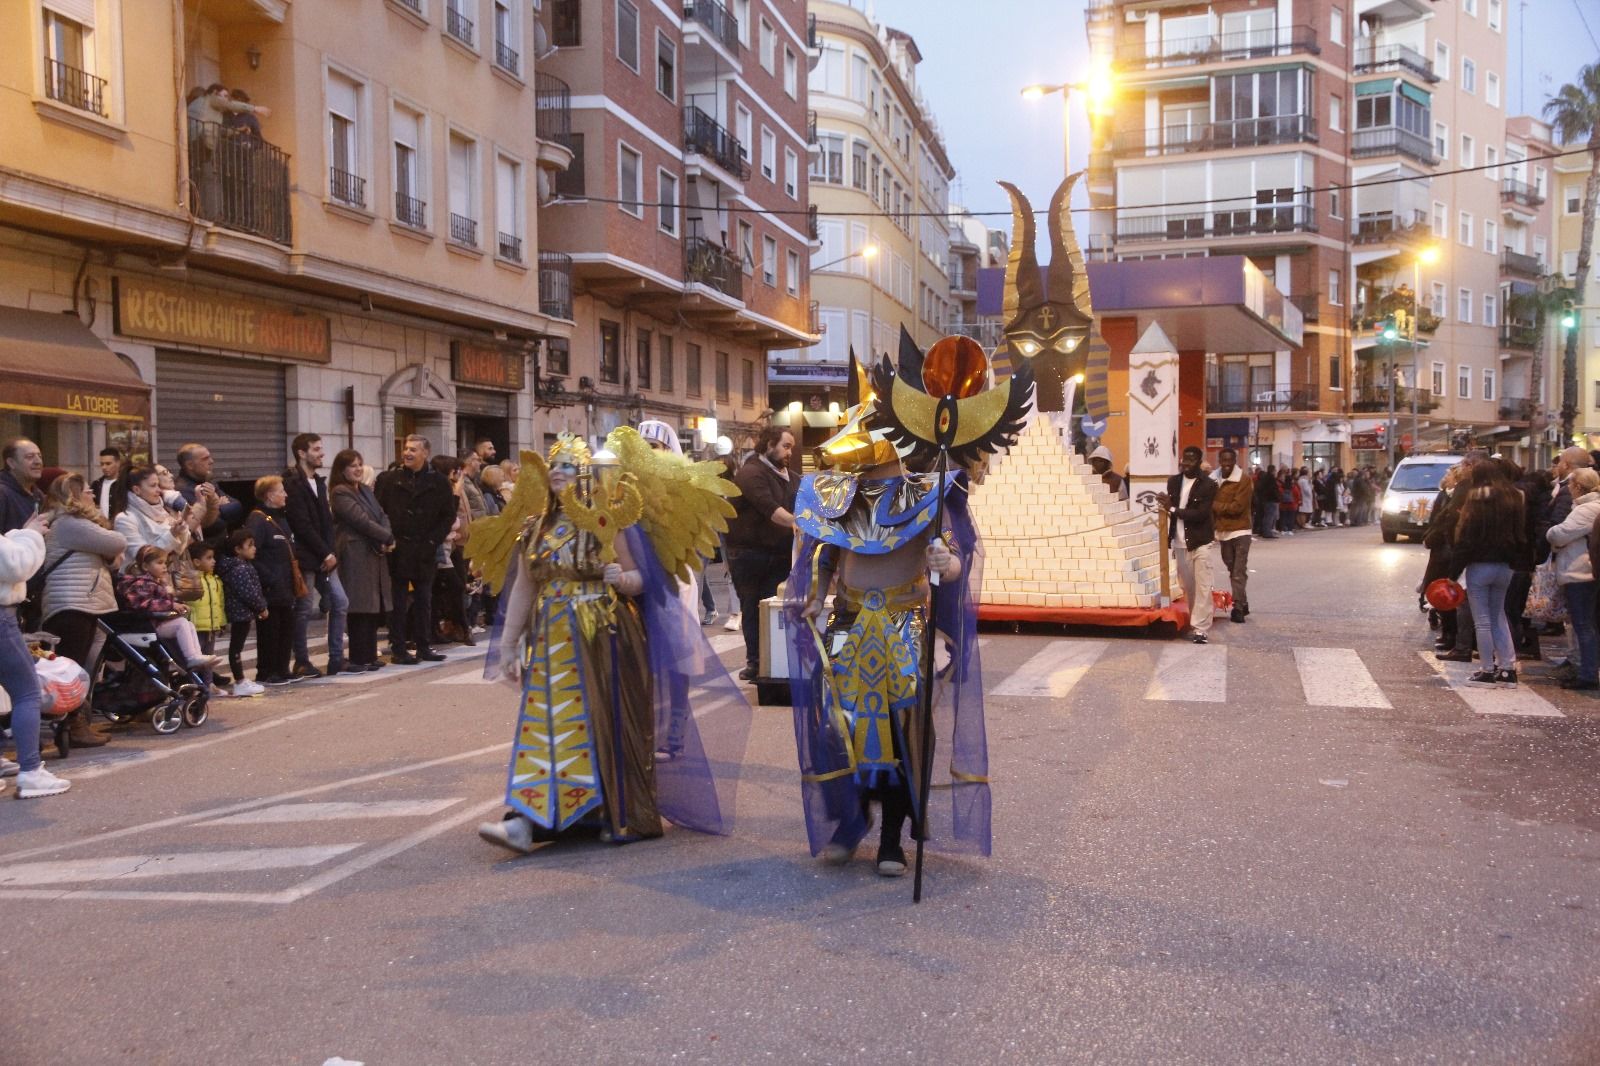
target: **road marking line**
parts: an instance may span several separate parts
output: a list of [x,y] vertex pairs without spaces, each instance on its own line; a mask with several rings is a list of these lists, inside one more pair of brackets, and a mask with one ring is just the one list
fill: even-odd
[[1223,645],[1197,645],[1187,642],[1167,646],[1162,651],[1155,669],[1155,673],[1144,694],[1145,700],[1226,703],[1227,663],[1227,647]]
[[1371,676],[1355,649],[1339,648],[1297,648],[1293,650],[1307,704],[1314,706],[1357,708],[1392,709],[1392,705]]
[[278,824],[341,820],[423,817],[437,813],[461,802],[464,796],[437,800],[300,803],[285,804],[196,823],[201,826],[254,824]]
[[1110,646],[1108,641],[1063,639],[1053,642],[1033,656],[991,692],[996,696],[1065,698]]
[[258,871],[316,866],[360,847],[359,843],[300,847],[136,855],[92,859],[28,863],[0,868],[0,886],[33,887],[53,884]]
[[160,829],[183,825],[321,794],[453,763],[471,760],[489,754],[505,755],[509,750],[509,741],[504,741],[472,750],[421,762],[410,762],[397,768],[370,773],[276,795],[258,798],[93,835],[7,854],[0,854],[0,861],[13,861]]
[[178,746],[149,749],[127,754],[112,761],[98,762],[81,768],[73,767],[71,775],[73,780],[78,781],[96,778],[118,771],[205,749],[215,745],[283,726],[292,722],[319,715],[351,703],[374,697],[378,693],[366,693],[314,708],[236,729],[204,739],[191,740]]
[[447,820],[434,824],[321,873],[282,892],[278,901],[285,904],[295,902],[427,841],[466,823],[477,820],[494,811],[504,809],[503,799],[497,798],[474,806]]
[[1561,718],[1566,716],[1526,684],[1521,684],[1514,688],[1479,688],[1466,685],[1465,680],[1472,673],[1481,668],[1481,664],[1445,662],[1439,661],[1431,652],[1418,651],[1422,658],[1476,714]]

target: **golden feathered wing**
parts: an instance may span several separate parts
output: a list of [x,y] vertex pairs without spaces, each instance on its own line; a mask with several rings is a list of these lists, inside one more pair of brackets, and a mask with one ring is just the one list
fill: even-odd
[[549,468],[540,453],[523,450],[520,455],[521,469],[512,494],[500,514],[477,519],[472,522],[464,551],[466,558],[478,568],[491,592],[498,594],[504,589],[511,565],[525,530],[541,521],[548,511],[550,500]]
[[722,475],[724,467],[719,461],[695,462],[670,452],[653,450],[632,427],[618,427],[607,437],[606,448],[616,455],[622,471],[633,476],[645,504],[640,524],[647,536],[663,569],[684,582],[716,551],[718,533],[725,533],[735,512],[729,498],[739,496],[739,489]]

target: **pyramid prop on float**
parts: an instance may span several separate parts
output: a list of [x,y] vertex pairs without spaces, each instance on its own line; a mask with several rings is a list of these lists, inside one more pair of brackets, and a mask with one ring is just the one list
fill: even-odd
[[[1153,498],[1177,466],[1177,356],[1160,327],[1152,324],[1130,355],[1129,389],[1125,404],[1111,403],[1104,344],[1096,331],[1086,270],[1071,218],[1072,175],[1055,191],[1047,217],[1053,259],[1045,271],[1036,263],[1033,209],[1022,192],[1001,182],[1013,201],[1014,227],[1004,294],[1004,339],[991,356],[995,374],[1001,378],[1022,361],[1030,363],[1037,379],[1038,407],[1012,449],[991,459],[981,488],[972,494],[972,512],[987,543],[980,617],[995,620],[1042,620],[1088,624],[1138,625],[1183,620],[1185,611],[1171,604],[1163,580],[1164,555]],[[1088,412],[1095,418],[1128,417],[1130,501],[1117,499],[1071,446],[1074,383],[1084,381]]]

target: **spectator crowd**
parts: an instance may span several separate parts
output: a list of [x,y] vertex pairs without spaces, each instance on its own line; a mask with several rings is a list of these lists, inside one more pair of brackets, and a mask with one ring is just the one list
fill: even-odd
[[[214,481],[212,452],[201,442],[186,443],[173,454],[176,470],[133,460],[111,447],[98,454],[98,476],[45,467],[39,446],[22,437],[5,442],[0,477],[0,675],[16,759],[0,758],[0,791],[14,778],[20,799],[59,794],[71,785],[42,766],[40,735],[45,724],[56,725],[35,673],[38,656],[52,654],[80,665],[90,678],[89,697],[59,718],[71,746],[104,746],[111,734],[92,718],[94,682],[129,665],[104,652],[107,633],[143,627],[156,633],[188,676],[204,682],[209,699],[254,697],[304,679],[445,659],[436,648],[447,643],[474,644],[494,610],[462,555],[472,518],[498,512],[515,488],[518,464],[496,461],[494,443],[483,439],[457,456],[435,455],[427,437],[408,436],[399,462],[381,473],[351,449],[328,458],[320,436],[303,433],[289,442],[287,469],[255,480],[249,503],[234,498]],[[313,633],[325,634],[325,656],[315,663]],[[379,655],[380,630],[387,626],[388,658]],[[254,678],[244,665],[254,636]]]

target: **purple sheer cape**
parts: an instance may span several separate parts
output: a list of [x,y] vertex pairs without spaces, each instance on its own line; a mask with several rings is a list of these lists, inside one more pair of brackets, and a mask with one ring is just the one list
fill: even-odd
[[[945,852],[991,854],[991,801],[979,650],[976,629],[982,574],[983,547],[967,503],[968,482],[963,474],[946,494],[945,515],[963,565],[962,579],[934,588],[936,674],[933,705],[935,747],[928,816],[929,848]],[[866,834],[860,782],[850,773],[845,741],[829,723],[828,710],[831,693],[825,679],[820,636],[800,614],[810,595],[815,557],[822,544],[810,536],[803,538],[800,554],[785,587],[784,634],[788,649],[796,738],[802,782],[802,798],[811,853],[815,856],[843,825],[854,840]]]
[[[711,647],[699,623],[683,608],[675,578],[665,572],[642,530],[636,526],[625,531],[628,546],[644,580],[644,591],[637,599],[645,629],[649,664],[622,663],[622,670],[649,669],[651,676],[656,748],[675,747],[671,758],[658,758],[655,767],[657,802],[662,815],[674,824],[702,832],[726,835],[732,831],[737,787],[753,715],[750,705]],[[502,675],[500,647],[505,624],[504,611],[512,596],[513,582],[524,579],[516,565],[498,602],[499,606],[483,674],[487,679],[506,682],[521,693],[521,682]]]

